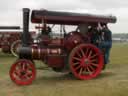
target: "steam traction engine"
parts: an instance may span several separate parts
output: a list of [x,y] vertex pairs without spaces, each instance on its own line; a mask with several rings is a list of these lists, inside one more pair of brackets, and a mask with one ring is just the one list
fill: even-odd
[[[34,46],[31,44],[29,30],[29,14],[30,10],[28,8],[24,8],[23,11],[23,27],[22,44],[21,48],[18,49],[19,58],[11,67],[10,72],[10,76],[13,82],[14,81],[16,84],[21,85],[27,85],[32,83],[36,76],[36,71],[34,63],[34,60],[41,60],[55,71],[58,72],[71,72],[76,78],[86,80],[91,79],[97,77],[100,73],[102,69],[104,60],[102,52],[95,45],[91,43],[86,33],[87,33],[88,27],[89,25],[93,25],[95,23],[115,23],[117,19],[113,16],[104,16],[85,14],[74,13],[64,12],[51,11],[43,10],[32,10],[31,18],[31,22],[34,23],[41,24],[43,25],[42,29],[42,33],[40,37],[39,36],[40,40],[37,44],[37,46]],[[73,25],[78,26],[77,29],[71,32],[67,33],[64,32],[63,36],[55,38],[51,38],[48,33],[52,30],[46,25],[51,24],[55,25],[56,24],[61,25],[62,29],[64,29],[64,25]]]
[[[17,32],[11,31],[9,30],[18,30],[21,28],[18,26],[0,26],[0,47],[2,52],[7,53],[11,53],[11,49],[10,51],[11,46],[14,41],[19,40],[20,36],[21,35]],[[5,32],[5,30],[6,30],[6,31]],[[10,31],[7,31],[8,30]],[[15,38],[14,39],[14,37],[15,37]]]

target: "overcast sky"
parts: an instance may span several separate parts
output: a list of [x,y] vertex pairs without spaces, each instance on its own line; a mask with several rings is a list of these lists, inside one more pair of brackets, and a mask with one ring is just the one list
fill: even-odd
[[116,24],[112,24],[110,25],[110,29],[111,29],[113,33],[128,33],[128,11],[128,0],[0,0],[0,25],[17,25],[22,26],[22,8],[26,7],[32,9],[40,9],[42,8],[52,10],[62,10],[67,11],[80,12],[85,13],[102,14],[111,14],[116,16],[117,18],[117,22]]

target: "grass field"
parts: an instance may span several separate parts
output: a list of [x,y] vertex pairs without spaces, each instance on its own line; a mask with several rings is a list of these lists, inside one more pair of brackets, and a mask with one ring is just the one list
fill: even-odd
[[[18,86],[11,81],[9,77],[9,71],[11,64],[17,59],[10,55],[0,53],[0,96],[128,96],[128,44],[114,44],[114,45],[111,51],[110,63],[111,62],[107,67],[106,70],[101,73],[98,77],[92,80],[82,81],[84,80],[77,80],[69,75],[64,74],[60,73],[56,73],[50,70],[37,70],[37,77],[33,84],[28,86]],[[41,66],[41,64],[38,64],[38,66]],[[42,62],[37,62],[40,63]]]

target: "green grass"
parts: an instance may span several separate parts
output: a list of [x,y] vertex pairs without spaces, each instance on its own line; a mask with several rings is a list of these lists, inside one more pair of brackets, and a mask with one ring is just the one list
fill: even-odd
[[[56,73],[50,70],[37,70],[37,77],[35,81],[31,85],[27,86],[19,86],[12,82],[9,77],[9,70],[12,63],[17,59],[10,55],[0,53],[0,96],[127,96],[128,92],[128,50],[128,44],[114,44],[112,49],[111,51],[111,55],[110,59],[111,63],[108,65],[106,70],[101,73],[98,77],[92,80],[77,80],[71,76],[69,75],[58,73]],[[37,62],[39,67],[43,65],[39,64],[41,62]]]

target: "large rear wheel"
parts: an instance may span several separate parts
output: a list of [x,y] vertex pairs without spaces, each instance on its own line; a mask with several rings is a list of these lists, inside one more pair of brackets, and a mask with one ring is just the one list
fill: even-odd
[[97,77],[100,73],[102,69],[103,65],[103,56],[101,52],[98,48],[91,44],[81,44],[77,46],[71,51],[69,58],[69,62],[71,71],[74,75],[76,78],[86,80],[91,79]]

